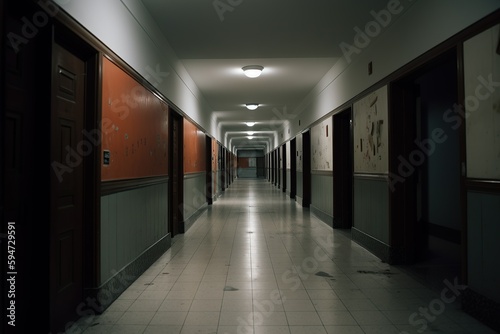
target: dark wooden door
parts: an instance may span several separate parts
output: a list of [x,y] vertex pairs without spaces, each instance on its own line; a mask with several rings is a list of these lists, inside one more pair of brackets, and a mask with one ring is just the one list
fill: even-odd
[[310,130],[303,133],[303,204],[302,202],[303,207],[309,207],[311,203],[311,141]]
[[334,116],[333,132],[334,158],[334,219],[334,228],[352,228],[353,190],[353,155],[351,127],[352,113],[350,108]]
[[214,157],[212,155],[213,150],[212,143],[212,138],[208,136],[206,136],[206,153],[205,151],[206,157],[206,197],[208,205],[212,205],[213,203],[213,161]]
[[288,157],[286,155],[286,147],[287,143],[286,143],[281,146],[282,157],[282,162],[281,166],[282,170],[282,191],[285,192],[286,192],[287,188],[287,161]]
[[296,180],[297,174],[296,159],[297,152],[296,151],[296,138],[295,138],[290,141],[290,155],[289,159],[290,159],[291,172],[290,177],[291,177],[290,184],[290,198],[295,200],[296,196]]
[[170,220],[169,220],[172,237],[180,233],[183,233],[183,156],[183,130],[182,117],[172,111],[170,112],[171,118],[171,149],[170,158],[171,183]]
[[50,235],[50,264],[51,328],[61,328],[64,322],[76,316],[75,308],[83,301],[83,253],[82,249],[84,205],[83,187],[84,183],[83,171],[84,163],[84,157],[90,148],[85,145],[83,134],[85,102],[85,63],[80,59],[59,45],[55,43],[53,47],[52,86],[51,136],[51,161],[54,171],[51,175],[51,188],[50,192],[51,204]]

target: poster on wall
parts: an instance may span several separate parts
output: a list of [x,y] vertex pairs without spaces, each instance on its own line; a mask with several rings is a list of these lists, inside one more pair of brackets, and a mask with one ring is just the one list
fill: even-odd
[[321,171],[333,171],[333,152],[332,129],[332,117],[329,118],[316,125],[312,127],[311,132],[311,169]]
[[[500,180],[500,89],[485,89],[489,86],[488,82],[500,82],[500,55],[495,48],[492,48],[492,42],[500,44],[500,24],[489,29],[468,40],[464,44],[464,76],[465,94],[468,98],[465,105],[466,111],[466,129],[467,177],[486,180]],[[464,121],[456,115],[449,114],[447,118],[453,126],[457,127]],[[481,98],[476,94],[482,90]]]
[[354,173],[383,174],[388,174],[388,109],[387,86],[384,86],[358,101],[354,103],[354,122],[353,126],[354,130]]

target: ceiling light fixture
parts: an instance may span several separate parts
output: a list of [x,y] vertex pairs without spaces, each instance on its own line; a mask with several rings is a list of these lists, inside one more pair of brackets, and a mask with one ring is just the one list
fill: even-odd
[[257,103],[247,103],[246,105],[247,109],[252,110],[256,110],[259,106],[259,104]]
[[254,134],[254,132],[253,131],[249,131],[246,133],[250,136],[253,136]]
[[252,140],[254,138],[251,136],[246,137],[250,140]]
[[253,127],[256,123],[254,122],[246,122],[245,124],[249,127]]
[[250,65],[242,68],[243,71],[247,77],[252,78],[256,78],[260,76],[264,68],[263,66],[257,65]]

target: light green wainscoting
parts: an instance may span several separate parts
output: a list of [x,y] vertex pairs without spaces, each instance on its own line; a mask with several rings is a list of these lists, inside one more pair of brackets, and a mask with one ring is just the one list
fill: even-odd
[[296,176],[296,201],[301,205],[302,205],[303,193],[303,172],[301,171],[297,171]]
[[311,203],[310,210],[320,219],[330,226],[333,226],[333,214],[334,216],[333,207],[333,172],[329,171],[311,171]]
[[352,238],[384,261],[388,260],[390,255],[389,234],[389,194],[387,177],[383,175],[354,175],[353,219]]
[[468,248],[468,286],[475,291],[494,300],[495,302],[500,303],[500,287],[499,283],[500,275],[500,269],[498,257],[500,253],[500,195],[475,192],[470,191],[467,195],[468,199],[467,222],[468,240],[467,244]]
[[206,172],[187,174],[184,177],[184,214],[184,231],[187,231],[208,206],[206,198]]
[[96,292],[99,300],[105,307],[115,299],[138,277],[172,245],[168,228],[168,181],[166,180],[160,183],[136,188],[105,195],[101,197],[100,253],[100,285]]

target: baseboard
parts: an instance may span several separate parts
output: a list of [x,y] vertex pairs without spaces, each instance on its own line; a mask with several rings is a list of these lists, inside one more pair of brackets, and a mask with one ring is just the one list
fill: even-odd
[[499,304],[480,294],[476,292],[469,288],[463,291],[462,300],[462,309],[468,314],[490,327],[495,331],[500,333],[500,304]]
[[322,221],[329,226],[333,228],[333,223],[334,219],[333,216],[330,215],[313,206],[314,205],[310,205],[310,209],[311,213],[312,213]]
[[204,203],[201,207],[188,218],[184,220],[184,230],[181,232],[184,233],[189,230],[189,229],[194,223],[208,207],[208,203]]
[[94,307],[97,313],[101,313],[105,310],[139,277],[159,258],[171,247],[171,235],[168,233],[145,251],[134,260],[100,286],[96,288],[86,289],[86,294],[94,300],[97,300],[97,307]]
[[458,230],[453,229],[439,225],[428,223],[427,226],[429,235],[431,235],[445,240],[451,242],[458,244],[461,244],[461,232]]
[[351,232],[352,240],[356,242],[371,252],[378,257],[384,262],[390,263],[391,259],[391,247],[388,245],[359,230],[352,226]]

